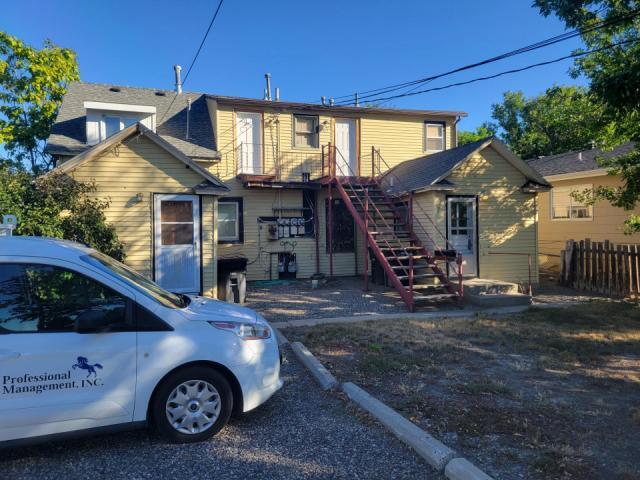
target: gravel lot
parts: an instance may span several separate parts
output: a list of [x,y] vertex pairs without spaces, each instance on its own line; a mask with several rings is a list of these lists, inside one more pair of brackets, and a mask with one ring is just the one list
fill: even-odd
[[209,442],[186,445],[167,444],[143,430],[1,451],[0,457],[0,478],[21,479],[147,478],[304,479],[338,478],[361,479],[381,478],[386,479],[443,478],[395,439],[376,426],[348,412],[341,400],[320,390],[307,373],[293,358],[293,354],[285,349],[288,359],[283,366],[284,388],[264,405],[231,423]]

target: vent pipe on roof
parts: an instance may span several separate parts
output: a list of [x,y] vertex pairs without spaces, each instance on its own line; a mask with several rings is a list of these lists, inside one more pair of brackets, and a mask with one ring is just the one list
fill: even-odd
[[190,125],[190,118],[191,102],[191,98],[187,98],[186,126],[186,132],[185,139],[188,140],[190,139],[189,133]]
[[271,74],[269,73],[265,73],[266,86],[265,95],[265,99],[269,101],[273,100],[272,99],[271,92]]
[[281,88],[277,87],[275,89],[275,100],[276,102],[280,101],[280,89]]
[[334,98],[330,98],[329,103],[330,106],[334,106]]
[[321,97],[321,102],[323,106],[326,105],[326,97],[324,96]]
[[175,77],[175,90],[177,94],[181,94],[182,92],[181,67],[180,65],[174,65]]

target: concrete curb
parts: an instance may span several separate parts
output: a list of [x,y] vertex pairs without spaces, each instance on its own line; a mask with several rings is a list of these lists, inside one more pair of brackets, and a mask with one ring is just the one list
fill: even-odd
[[287,345],[290,343],[288,339],[280,332],[280,330],[272,325],[273,331],[274,329],[275,334],[278,344],[279,347]]
[[411,447],[428,463],[437,470],[441,472],[454,456],[455,452],[386,405],[373,397],[353,383],[347,382],[342,385],[343,392],[353,401],[379,421],[399,439]]
[[537,308],[541,309],[552,308],[566,308],[581,304],[588,303],[588,301],[573,301],[567,302],[534,303],[529,305],[523,305],[493,308],[488,309],[474,308],[469,308],[461,310],[426,312],[410,313],[406,312],[402,312],[390,314],[378,314],[360,315],[345,317],[329,317],[313,319],[281,321],[279,322],[270,322],[273,327],[282,328],[311,327],[319,325],[349,323],[368,321],[401,320],[416,320],[450,318],[472,318],[479,314],[492,315],[501,315],[524,312],[531,308]]
[[493,479],[467,460],[463,458],[454,458],[449,462],[445,468],[444,473],[447,478],[451,480],[493,480]]
[[305,366],[320,385],[323,390],[330,390],[336,388],[338,385],[338,381],[313,355],[301,342],[293,342],[290,345],[294,353],[301,363]]

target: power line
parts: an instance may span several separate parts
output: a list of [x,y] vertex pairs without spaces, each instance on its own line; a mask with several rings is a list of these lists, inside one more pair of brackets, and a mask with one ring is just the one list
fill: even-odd
[[590,54],[611,49],[612,48],[626,44],[640,41],[638,38],[619,42],[603,47],[587,51],[577,52],[551,60],[537,63],[514,69],[504,71],[491,75],[480,77],[465,81],[453,83],[438,87],[394,95],[375,99],[375,101],[386,101],[399,98],[417,95],[434,91],[442,90],[487,80],[514,73],[516,73],[555,63],[572,58],[576,58]]
[[[588,33],[632,19],[640,15],[640,9],[638,9],[612,19],[603,20],[586,27],[561,34],[490,58],[454,69],[443,73],[415,80],[361,92],[357,92],[360,102],[361,100],[386,94],[407,87],[423,84],[442,77],[481,66],[518,55],[529,52],[564,41]],[[348,99],[336,103],[346,105],[353,103],[354,94],[335,97],[335,99]]]
[[[206,31],[189,67],[182,83],[183,87],[186,82],[189,76],[203,47],[220,10],[224,0],[220,0]],[[172,100],[161,119],[157,123],[157,125],[161,125],[164,120],[173,105],[178,95],[176,91]]]

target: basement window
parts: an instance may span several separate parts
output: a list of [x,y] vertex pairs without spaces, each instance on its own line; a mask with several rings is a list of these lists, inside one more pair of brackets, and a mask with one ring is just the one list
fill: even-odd
[[445,150],[445,123],[437,123],[425,122],[425,151],[429,153],[439,152]]
[[294,115],[294,147],[305,148],[318,148],[319,144],[319,120],[318,116],[300,115]]
[[575,200],[570,193],[575,192],[581,192],[587,189],[591,189],[593,185],[577,185],[569,187],[554,187],[551,191],[550,195],[551,203],[551,218],[554,220],[588,220],[593,218],[592,206],[581,203]]

